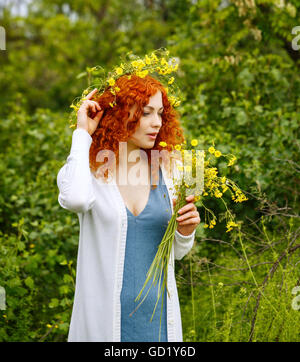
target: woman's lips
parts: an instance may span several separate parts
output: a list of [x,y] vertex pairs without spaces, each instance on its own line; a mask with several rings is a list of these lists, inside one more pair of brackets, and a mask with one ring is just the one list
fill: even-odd
[[147,135],[151,138],[149,139],[155,140],[157,136],[157,134],[153,135],[149,134]]

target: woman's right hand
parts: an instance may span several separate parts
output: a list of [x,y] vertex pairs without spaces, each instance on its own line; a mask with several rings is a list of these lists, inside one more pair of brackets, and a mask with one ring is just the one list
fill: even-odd
[[[86,96],[77,113],[77,128],[82,128],[86,130],[90,135],[91,136],[95,131],[103,114],[104,110],[101,110],[101,107],[96,101],[90,100],[97,91],[97,87],[93,90]],[[89,113],[89,110],[97,114],[92,118],[87,114]]]

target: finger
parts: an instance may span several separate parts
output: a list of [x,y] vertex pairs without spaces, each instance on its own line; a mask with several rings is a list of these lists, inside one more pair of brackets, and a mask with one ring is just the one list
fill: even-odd
[[96,88],[90,92],[90,93],[84,98],[88,100],[92,98],[93,95],[97,92],[97,88]]
[[86,100],[84,101],[83,101],[81,105],[79,110],[84,111],[86,112],[89,108],[90,109],[92,104],[91,101],[87,100]]
[[92,110],[93,112],[97,112],[96,106],[94,102],[89,100],[85,100],[87,101],[84,101],[84,106],[87,111],[89,109]]
[[193,201],[195,198],[195,196],[194,195],[190,195],[186,197],[186,200],[189,202]]
[[89,103],[90,101],[89,105],[89,109],[93,110],[91,111],[95,113],[97,112],[96,106],[93,102],[92,104],[90,100]]
[[96,121],[99,121],[101,118],[103,114],[104,110],[100,111],[99,111],[93,119]]
[[189,218],[198,217],[199,215],[199,213],[195,211],[191,211],[189,212],[188,212],[182,215],[177,217],[176,219],[177,221],[181,221],[185,220]]
[[196,225],[200,223],[200,217],[194,217],[196,218],[191,218],[180,222],[177,224],[181,226],[186,225]]
[[179,214],[182,214],[188,211],[195,210],[197,210],[197,208],[193,203],[189,203],[185,205],[180,209],[178,211]]
[[99,110],[100,112],[101,108],[98,102],[94,101],[91,101],[89,102],[93,102],[98,110]]

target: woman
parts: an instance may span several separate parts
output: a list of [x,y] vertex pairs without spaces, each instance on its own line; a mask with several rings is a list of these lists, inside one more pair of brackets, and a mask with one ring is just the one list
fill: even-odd
[[[170,295],[164,294],[164,310],[157,309],[152,322],[150,321],[158,291],[154,286],[145,300],[135,312],[131,314],[137,305],[134,301],[145,281],[147,271],[153,260],[172,213],[175,200],[173,176],[167,173],[167,166],[160,162],[159,172],[154,181],[151,168],[150,151],[163,149],[158,143],[163,140],[169,145],[184,141],[182,130],[162,84],[152,77],[148,76],[141,78],[135,75],[129,77],[125,75],[116,80],[120,90],[117,95],[117,106],[111,108],[111,93],[107,90],[97,99],[97,88],[89,93],[77,112],[77,129],[73,132],[71,150],[66,163],[60,170],[57,176],[59,192],[58,201],[63,208],[77,213],[80,224],[80,232],[77,265],[75,295],[68,341],[159,341],[160,316],[162,320],[160,341],[182,341],[182,329],[179,303],[174,271],[174,259],[180,259],[189,252],[194,242],[195,230],[200,221],[193,195],[189,196],[179,219],[168,269],[168,288]],[[103,158],[98,156],[102,149],[115,154],[116,163],[109,160],[107,164],[116,166],[112,178],[108,181],[110,166],[103,172],[103,167],[96,167]],[[144,177],[141,185],[137,184],[137,174],[133,171],[137,165],[135,161],[129,162],[130,156],[141,156],[139,161],[140,177]],[[128,158],[119,150],[120,142],[125,142]]]

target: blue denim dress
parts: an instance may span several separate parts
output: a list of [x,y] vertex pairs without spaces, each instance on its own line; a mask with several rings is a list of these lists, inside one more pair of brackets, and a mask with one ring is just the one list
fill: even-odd
[[[147,204],[141,213],[136,217],[126,208],[128,219],[128,223],[126,245],[121,296],[121,342],[159,342],[159,336],[162,294],[159,300],[152,322],[150,320],[157,300],[158,286],[159,280],[155,286],[153,285],[144,301],[136,311],[130,316],[146,294],[153,279],[151,279],[143,292],[139,301],[135,301],[146,279],[147,272],[152,263],[171,217],[171,207],[167,189],[163,179],[161,168],[159,168],[159,182],[154,190],[151,186]],[[167,342],[167,293],[165,289],[164,295],[160,342]],[[152,174],[151,176],[151,183],[152,185]]]

